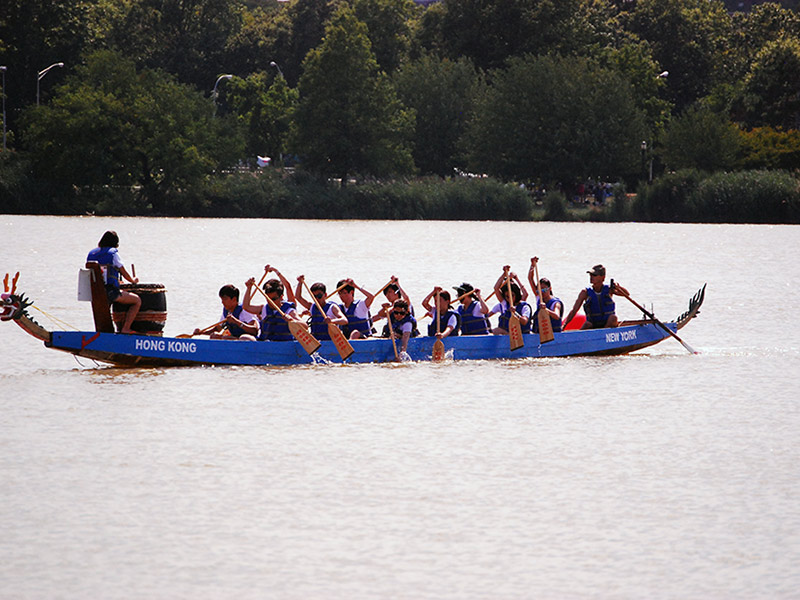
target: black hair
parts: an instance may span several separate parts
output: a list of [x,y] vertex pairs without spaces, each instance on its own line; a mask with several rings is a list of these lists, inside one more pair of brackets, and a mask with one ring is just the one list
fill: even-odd
[[317,283],[312,284],[310,288],[311,292],[320,291],[324,293],[326,293],[326,288],[325,284],[320,282],[315,282]]
[[349,284],[347,286],[348,280],[346,279],[342,279],[344,280],[340,280],[337,284],[337,289],[340,289],[340,291],[346,291],[351,293],[355,290],[354,286]]
[[269,279],[263,286],[264,292],[267,294],[275,292],[280,296],[284,295],[284,287],[279,279]]
[[119,239],[118,234],[114,231],[110,230],[105,232],[98,243],[98,247],[110,247],[117,248],[119,245]]
[[226,284],[221,287],[219,291],[219,296],[220,298],[224,296],[238,300],[239,296],[239,289],[235,285],[231,284]]

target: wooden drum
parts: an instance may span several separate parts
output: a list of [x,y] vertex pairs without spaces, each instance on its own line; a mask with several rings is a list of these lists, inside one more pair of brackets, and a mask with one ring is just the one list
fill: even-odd
[[[141,334],[159,336],[163,335],[163,331],[167,316],[166,289],[162,284],[122,284],[119,289],[138,295],[141,299],[141,307],[131,326],[134,331]],[[123,328],[129,305],[114,302],[112,308],[113,321],[118,332]]]

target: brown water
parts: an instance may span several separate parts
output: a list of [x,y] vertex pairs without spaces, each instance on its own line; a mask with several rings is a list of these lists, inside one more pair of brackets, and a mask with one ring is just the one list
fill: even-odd
[[[128,219],[0,216],[0,273],[21,271],[19,286],[43,311],[81,330],[93,326],[88,304],[76,301],[77,270],[106,228],[120,232],[122,256],[142,280],[167,286],[169,335],[214,323],[220,310],[216,291],[226,281],[239,285],[272,262],[292,280],[299,273],[332,286],[343,276],[374,290],[395,273],[417,304],[435,283],[451,287],[466,280],[488,291],[506,263],[524,275],[531,255],[543,257],[540,269],[569,307],[597,261],[663,320],[678,316],[695,290],[708,281],[707,301],[699,317],[680,333],[701,355],[693,356],[671,339],[641,353],[623,357],[395,365],[319,365],[289,368],[112,369],[47,349],[12,324],[0,323],[0,596],[7,598],[637,598],[797,598],[800,587],[800,457],[797,376],[800,360],[797,292],[800,228],[763,226]],[[31,308],[35,319],[52,330],[59,326]],[[621,317],[637,317],[634,307],[618,304]]]

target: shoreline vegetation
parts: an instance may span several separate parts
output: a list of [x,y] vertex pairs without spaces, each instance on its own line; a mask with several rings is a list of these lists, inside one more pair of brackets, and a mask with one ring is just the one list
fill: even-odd
[[301,170],[270,168],[239,171],[211,177],[195,188],[178,191],[163,199],[163,208],[157,211],[137,187],[107,186],[55,191],[27,178],[22,170],[9,163],[0,166],[0,213],[46,215],[149,216],[240,218],[418,220],[471,220],[633,222],[800,224],[800,179],[786,171],[748,171],[705,173],[697,170],[684,170],[664,175],[651,183],[643,183],[630,193],[621,182],[606,186],[609,196],[600,201],[586,191],[560,189],[558,185],[540,186],[504,182],[490,177],[422,177],[387,180],[351,181],[344,187],[339,180],[322,180]]
[[35,3],[13,0],[0,22],[0,82],[3,104],[3,142],[0,157],[0,213],[261,218],[767,223],[800,223],[800,0],[744,4],[735,0],[522,0],[515,2],[376,0],[147,0]]

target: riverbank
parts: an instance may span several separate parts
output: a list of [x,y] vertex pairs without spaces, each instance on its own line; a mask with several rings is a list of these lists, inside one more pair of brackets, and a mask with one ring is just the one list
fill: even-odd
[[323,181],[303,171],[268,169],[253,171],[237,171],[210,178],[201,186],[151,200],[141,189],[120,186],[58,190],[44,182],[27,180],[20,172],[0,180],[0,213],[65,215],[320,219],[533,221],[741,223],[800,224],[800,179],[787,171],[752,171],[708,174],[693,170],[666,174],[650,184],[641,183],[630,192],[622,182],[608,187],[601,200],[553,186],[531,186],[484,177],[461,176],[448,178],[429,177],[387,181],[350,181],[344,187],[338,179]]

